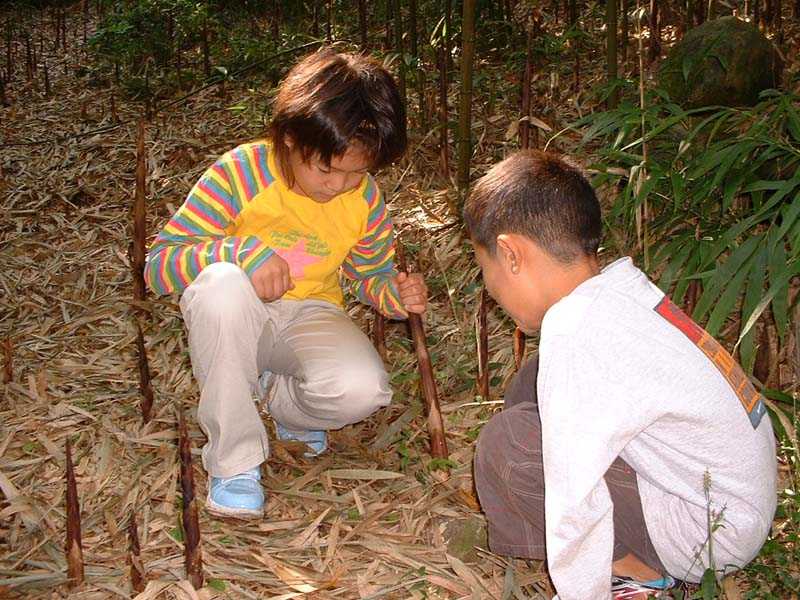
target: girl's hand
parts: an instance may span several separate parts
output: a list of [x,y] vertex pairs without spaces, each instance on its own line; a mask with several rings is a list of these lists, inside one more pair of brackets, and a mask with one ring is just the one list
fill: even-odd
[[290,276],[290,269],[288,263],[276,253],[261,265],[251,276],[251,282],[259,298],[264,301],[272,301],[281,297],[288,291],[295,287]]
[[422,275],[418,273],[407,274],[402,272],[398,274],[396,281],[401,299],[407,312],[420,314],[425,312],[427,305],[427,295],[428,291]]

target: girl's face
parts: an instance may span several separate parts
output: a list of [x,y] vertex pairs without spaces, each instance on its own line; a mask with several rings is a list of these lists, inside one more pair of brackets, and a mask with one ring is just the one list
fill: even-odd
[[352,144],[343,155],[332,157],[330,165],[326,165],[318,155],[312,155],[307,162],[304,162],[300,151],[289,142],[289,168],[294,177],[294,183],[292,190],[317,202],[324,203],[328,202],[340,194],[348,192],[358,187],[367,173],[370,165],[370,159],[364,152],[362,147],[357,144]]

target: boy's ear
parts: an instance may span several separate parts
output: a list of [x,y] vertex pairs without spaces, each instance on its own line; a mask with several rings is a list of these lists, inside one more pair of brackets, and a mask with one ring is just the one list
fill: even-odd
[[293,138],[290,134],[286,134],[284,137],[284,143],[290,151],[294,148],[295,142]]
[[516,236],[507,234],[501,234],[497,236],[496,242],[498,258],[506,269],[515,275],[519,274],[522,260],[522,249]]

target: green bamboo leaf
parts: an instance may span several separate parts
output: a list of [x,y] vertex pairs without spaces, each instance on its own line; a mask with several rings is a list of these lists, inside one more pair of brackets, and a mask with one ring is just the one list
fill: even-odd
[[788,258],[785,245],[785,241],[781,237],[774,241],[774,245],[770,243],[769,274],[770,283],[786,281],[784,285],[776,290],[775,296],[772,301],[772,310],[776,326],[781,342],[784,340],[789,324],[789,282],[786,278],[786,274],[791,271],[791,264],[787,264]]
[[703,293],[697,304],[693,313],[693,318],[697,321],[702,320],[710,308],[718,299],[726,283],[731,281],[754,253],[763,236],[759,235],[749,238],[734,250],[724,263],[717,267],[715,274],[706,285]]
[[783,239],[786,235],[793,227],[800,218],[800,192],[781,210],[781,225],[779,226],[777,235],[778,239]]
[[786,127],[795,142],[800,142],[800,116],[792,104],[787,101],[786,112]]
[[[756,309],[764,293],[764,289],[767,278],[767,266],[769,254],[769,247],[764,244],[755,256],[747,283],[747,287],[742,305],[741,316],[741,322],[743,325]],[[740,362],[746,373],[752,373],[755,357],[755,329],[751,329],[746,335],[742,337],[739,349]]]
[[[691,239],[681,239],[679,238],[668,245],[670,251],[667,256],[671,255],[672,258],[663,271],[659,280],[658,285],[665,293],[669,290],[677,275],[688,259],[691,252],[692,252],[695,240]],[[657,264],[661,261],[653,261]],[[657,254],[656,258],[660,258]]]
[[742,338],[750,331],[764,311],[780,289],[793,277],[800,275],[800,261],[795,261],[792,265],[792,267],[782,274],[781,278],[776,281],[770,283],[770,287],[766,294],[761,300],[745,324],[740,330],[740,334],[734,349],[735,350],[741,342]]
[[679,304],[683,304],[684,297],[690,282],[694,277],[691,275],[699,265],[702,258],[703,247],[699,242],[693,249],[683,269],[681,278],[677,280],[676,286],[673,293],[674,301]]
[[744,289],[744,284],[750,272],[750,265],[755,256],[754,254],[750,254],[750,259],[738,269],[733,277],[723,284],[723,291],[713,309],[706,325],[706,329],[710,335],[716,336],[727,319],[733,312]]

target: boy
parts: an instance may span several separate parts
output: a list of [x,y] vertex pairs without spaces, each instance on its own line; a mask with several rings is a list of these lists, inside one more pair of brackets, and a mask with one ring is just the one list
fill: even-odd
[[475,458],[475,484],[489,523],[490,547],[497,553],[546,560],[560,600],[596,600],[611,598],[613,574],[615,598],[645,597],[648,591],[672,586],[675,578],[697,582],[708,566],[722,574],[740,568],[755,557],[768,534],[776,505],[776,460],[773,432],[759,395],[727,352],[684,314],[625,257],[600,270],[596,255],[601,233],[600,207],[591,186],[574,166],[552,154],[521,151],[498,164],[479,181],[464,207],[464,217],[488,291],[526,333],[540,332],[539,357],[523,366],[507,392],[504,411],[494,416],[480,433]]

